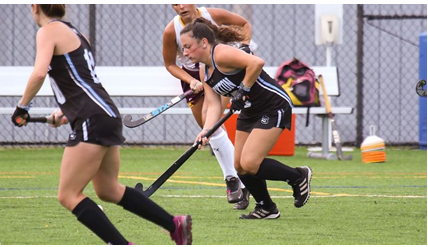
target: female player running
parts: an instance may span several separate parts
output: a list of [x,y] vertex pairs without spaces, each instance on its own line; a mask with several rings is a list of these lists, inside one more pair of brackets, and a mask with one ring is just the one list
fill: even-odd
[[268,193],[266,180],[277,180],[286,182],[293,187],[294,205],[301,208],[310,197],[310,181],[312,173],[308,166],[293,168],[266,157],[284,129],[291,127],[291,115],[292,101],[280,85],[263,70],[264,62],[261,58],[246,53],[238,49],[218,42],[226,43],[231,41],[240,39],[240,34],[234,29],[226,27],[218,27],[203,18],[197,18],[193,23],[186,26],[181,32],[181,41],[183,48],[183,54],[194,63],[202,63],[200,70],[200,78],[204,78],[204,91],[208,107],[206,119],[203,129],[196,138],[196,142],[202,140],[204,145],[208,141],[206,137],[202,138],[207,132],[220,118],[222,114],[222,105],[220,95],[232,97],[231,110],[242,110],[237,121],[234,158],[235,166],[241,180],[254,198],[256,202],[255,210],[246,215],[241,215],[240,219],[275,219],[280,217],[280,212]]
[[[117,108],[101,84],[95,72],[95,65],[90,45],[85,37],[71,24],[61,20],[65,13],[65,4],[32,4],[31,9],[34,20],[40,28],[37,34],[37,53],[33,72],[30,77],[23,95],[12,117],[12,122],[19,127],[26,125],[26,120],[29,116],[29,105],[43,84],[46,74],[50,75],[52,88],[57,102],[62,112],[70,123],[72,130],[65,148],[61,165],[58,199],[61,205],[73,213],[81,223],[91,230],[106,243],[126,245],[130,243],[113,225],[98,205],[82,192],[91,180],[95,190],[101,200],[117,204],[129,211],[166,229],[177,244],[192,244],[191,216],[173,216],[141,193],[134,189],[120,184],[118,180],[120,161],[119,147],[123,142],[121,118]],[[55,123],[60,123],[57,113],[53,115],[57,118]]]

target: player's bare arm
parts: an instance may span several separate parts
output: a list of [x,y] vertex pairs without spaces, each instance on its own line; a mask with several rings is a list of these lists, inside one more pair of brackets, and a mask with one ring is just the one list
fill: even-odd
[[42,86],[48,71],[49,64],[51,60],[53,53],[55,45],[54,41],[51,37],[52,35],[49,29],[44,28],[40,28],[38,32],[36,37],[37,49],[35,63],[34,68],[32,74],[31,74],[24,93],[20,101],[20,104],[25,106],[28,105],[35,96]]
[[[213,91],[213,89],[204,82],[203,81],[204,86],[205,98],[208,104],[207,113],[207,117],[202,131],[200,132],[195,141],[199,141],[218,121],[221,117],[222,112],[221,97]],[[205,65],[203,64],[202,63],[200,70],[200,78],[204,78]],[[203,141],[202,145],[206,145],[209,141],[209,139],[205,138],[201,140]]]
[[176,39],[173,20],[166,27],[163,36],[163,49],[162,51],[165,67],[173,76],[190,84],[192,80],[196,80],[176,64],[176,57],[178,46],[176,42]]

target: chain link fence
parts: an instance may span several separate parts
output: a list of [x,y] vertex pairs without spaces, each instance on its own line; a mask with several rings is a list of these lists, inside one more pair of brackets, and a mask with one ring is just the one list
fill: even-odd
[[[341,96],[332,99],[332,106],[350,106],[356,108],[352,115],[339,115],[335,116],[344,144],[359,146],[363,138],[369,135],[369,125],[376,125],[378,130],[376,134],[384,139],[389,145],[416,145],[418,141],[418,98],[414,91],[414,85],[418,79],[419,35],[427,29],[427,5],[420,4],[372,5],[344,5],[343,13],[343,44],[333,47],[333,66],[338,67]],[[163,66],[162,53],[162,36],[165,27],[175,15],[171,5],[161,4],[115,5],[106,4],[98,5],[72,5],[67,5],[67,14],[65,19],[70,21],[88,37],[93,45],[97,66]],[[209,4],[203,6],[221,8],[243,15],[251,22],[253,30],[253,40],[259,45],[256,54],[265,60],[267,66],[279,66],[282,62],[295,57],[312,66],[326,66],[326,47],[315,45],[315,5],[298,5],[261,4],[249,5],[225,4]],[[0,4],[0,13],[3,20],[0,24],[0,66],[32,66],[35,58],[35,36],[38,28],[32,19],[29,5],[10,5]],[[185,144],[192,143],[199,128],[191,115],[163,115],[136,129],[124,128],[124,134],[127,139],[126,144]],[[8,115],[0,115],[0,126],[4,131],[0,132],[0,143],[5,144],[40,143],[63,143],[67,140],[70,129],[65,127],[54,129],[41,124],[36,124],[22,128],[13,128]],[[311,115],[310,125],[305,128],[306,116],[296,115],[296,144],[307,145],[317,145],[321,143],[321,119]],[[152,97],[143,99],[134,97],[115,97],[114,100],[118,107],[128,107],[132,105],[155,108],[168,101],[167,97]],[[56,107],[54,99],[49,97],[38,97],[33,101],[37,107]],[[0,97],[0,107],[14,107],[21,97]],[[1,81],[0,88],[7,87],[7,82]],[[184,103],[177,107],[186,107]]]
[[[415,142],[418,136],[418,103],[419,97],[414,94],[415,84],[419,78],[418,70],[419,50],[419,37],[421,33],[427,30],[427,10],[426,5],[363,5],[361,9],[364,25],[362,29],[358,31],[363,41],[362,45],[363,56],[359,60],[363,65],[363,69],[360,74],[362,93],[356,97],[360,100],[357,105],[360,110],[359,119],[362,123],[360,128],[366,127],[363,132],[367,137],[369,124],[378,126],[378,135],[386,138],[389,143],[396,143],[403,144]],[[359,134],[357,142],[361,142],[363,135]]]

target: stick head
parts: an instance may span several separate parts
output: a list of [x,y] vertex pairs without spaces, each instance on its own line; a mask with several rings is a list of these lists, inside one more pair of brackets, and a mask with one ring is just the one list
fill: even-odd
[[348,155],[344,157],[344,160],[352,160],[353,156],[352,158],[352,155]]
[[132,120],[132,116],[130,115],[125,115],[123,119],[126,121],[131,121]]
[[[146,122],[146,120],[145,118],[147,115],[145,117],[135,120],[137,121],[132,121],[132,116],[130,115],[125,115],[123,119],[123,123],[126,127],[130,128],[134,128],[141,125],[142,124]],[[150,115],[149,113],[148,115]]]

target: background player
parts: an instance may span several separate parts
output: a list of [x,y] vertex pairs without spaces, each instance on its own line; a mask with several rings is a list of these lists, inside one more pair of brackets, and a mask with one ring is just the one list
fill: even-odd
[[[251,24],[243,17],[223,9],[202,7],[198,8],[193,4],[173,4],[172,6],[178,15],[166,26],[163,36],[163,58],[166,69],[175,77],[181,80],[183,92],[189,89],[194,89],[195,93],[186,99],[194,117],[200,127],[203,127],[206,115],[206,104],[204,104],[204,98],[203,87],[199,77],[199,63],[195,63],[183,56],[182,45],[180,39],[180,32],[187,24],[192,23],[197,17],[203,17],[216,25],[235,25],[241,27],[244,33],[244,37],[241,42],[243,46],[249,46],[251,38]],[[239,180],[233,164],[233,158],[234,148],[225,130],[221,129],[211,137],[210,142],[211,147],[221,167],[227,187],[227,195],[229,203],[235,203],[234,208],[238,210],[243,210],[247,208],[249,203],[249,194],[245,187]],[[223,98],[223,108],[224,110],[229,102],[229,98]],[[180,68],[176,63],[177,57],[182,66]]]

